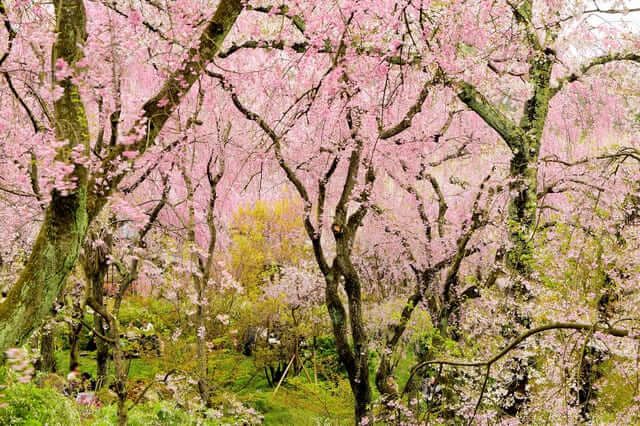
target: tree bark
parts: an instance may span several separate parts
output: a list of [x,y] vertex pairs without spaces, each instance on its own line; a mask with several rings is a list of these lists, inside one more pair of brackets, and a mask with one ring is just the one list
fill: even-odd
[[43,372],[55,373],[57,370],[57,365],[55,355],[55,336],[53,332],[48,326],[43,327],[40,342],[40,351],[39,370]]
[[123,352],[121,349],[119,328],[117,319],[113,318],[109,322],[110,337],[113,341],[112,345],[115,376],[115,391],[118,397],[117,412],[119,426],[126,426],[128,421],[128,410],[126,406],[127,396],[128,398],[127,384],[128,372],[125,366],[125,361]]
[[[109,345],[104,341],[102,339],[96,338],[96,390],[100,389],[106,380],[109,355]],[[104,288],[101,280],[99,287],[95,285],[96,281],[92,284],[92,295],[100,305],[104,306]],[[94,315],[94,328],[104,335],[106,334],[105,327],[105,320],[99,315]]]
[[[105,228],[101,228],[98,232],[91,231],[85,242],[81,263],[88,285],[90,296],[94,303],[104,307],[104,282],[109,266],[108,261],[108,257],[111,252],[112,240],[111,234],[109,230]],[[97,372],[96,381],[96,388],[100,388],[106,379],[107,373],[107,366],[109,354],[109,344],[95,335]],[[93,328],[102,335],[107,335],[105,319],[100,315],[95,314]]]
[[74,321],[70,327],[69,344],[70,342],[69,363],[69,367],[70,371],[72,371],[79,367],[79,347],[80,335],[82,328],[82,323]]
[[[51,201],[45,212],[45,218],[34,244],[30,257],[16,284],[12,286],[5,301],[0,306],[0,353],[12,346],[20,345],[50,314],[52,307],[59,295],[69,274],[75,265],[88,225],[87,210],[87,169],[76,163],[72,176],[76,181],[76,188],[67,195],[54,189]],[[63,89],[63,95],[54,103],[55,129],[56,139],[69,142],[59,153],[58,160],[70,162],[71,150],[78,145],[83,146],[84,152],[88,154],[89,142],[89,129],[84,107],[77,87],[68,78],[54,82]],[[83,55],[82,50],[86,37],[86,16],[83,0],[55,0],[55,5],[57,37],[52,50],[52,65],[60,58],[72,67]]]
[[[206,407],[211,408],[210,391],[208,380],[208,358],[206,342],[206,332],[204,307],[200,303],[197,308],[196,316],[197,334],[197,349],[198,371],[198,390],[202,400]],[[199,301],[204,301],[204,295],[199,295]],[[198,293],[202,293],[202,288],[200,288]]]

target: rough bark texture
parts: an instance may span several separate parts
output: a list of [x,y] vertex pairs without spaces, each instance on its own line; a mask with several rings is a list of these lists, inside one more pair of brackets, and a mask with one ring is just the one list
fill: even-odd
[[[88,225],[86,208],[87,198],[87,170],[77,165],[73,174],[77,181],[77,188],[67,195],[54,191],[51,202],[46,210],[44,220],[35,242],[29,259],[16,284],[10,289],[7,299],[0,306],[0,353],[12,346],[19,345],[49,316],[53,305],[58,297],[68,275],[74,266]],[[86,22],[85,9],[82,0],[60,0],[55,2],[57,37],[53,47],[52,57],[53,65],[60,58],[72,67],[82,56],[82,47],[86,39]],[[64,89],[63,96],[54,103],[57,139],[70,142],[59,154],[61,160],[67,159],[72,148],[82,144],[87,152],[89,144],[89,133],[87,120],[78,89],[69,79],[55,82]]]
[[530,79],[534,86],[533,94],[526,104],[520,126],[525,136],[519,142],[517,149],[513,150],[510,173],[514,180],[512,187],[516,194],[512,200],[509,211],[509,226],[514,247],[507,256],[507,260],[510,267],[521,274],[528,274],[531,270],[533,251],[533,236],[535,229],[538,206],[537,190],[538,186],[538,161],[542,137],[548,112],[550,99],[550,81],[553,62],[551,57],[544,52],[540,52],[531,62]]
[[[485,97],[473,86],[467,82],[457,83],[459,99],[475,112],[492,128],[499,134],[512,152],[510,170],[512,181],[510,188],[512,195],[509,206],[507,224],[512,245],[506,253],[506,263],[513,277],[512,289],[517,292],[527,289],[521,280],[531,275],[534,258],[534,241],[538,211],[538,162],[542,138],[549,109],[549,105],[554,93],[551,87],[551,76],[555,57],[552,50],[545,47],[546,42],[551,45],[556,36],[553,29],[547,29],[545,35],[545,43],[541,42],[532,22],[532,1],[525,0],[518,5],[513,5],[512,9],[515,20],[524,31],[527,43],[532,52],[529,64],[529,81],[534,91],[524,105],[522,117],[518,123],[508,117]],[[528,402],[527,388],[529,377],[528,371],[533,363],[533,359],[513,359],[511,370],[514,380],[507,385],[507,394],[512,397],[513,404],[504,410],[509,413],[519,413]],[[522,321],[518,309],[513,307],[514,317],[512,326],[514,330],[521,325],[527,326],[527,321]]]
[[[96,341],[96,389],[101,388],[105,381],[107,376],[107,372],[109,355],[109,346],[103,340],[98,338]],[[104,305],[104,301],[103,280],[96,280],[92,282],[92,294],[96,299],[97,303]],[[94,318],[94,328],[101,333],[105,334],[105,323],[102,317],[95,315]]]
[[119,426],[126,426],[128,422],[128,408],[126,407],[126,403],[128,395],[127,387],[128,371],[125,365],[125,358],[122,350],[121,350],[119,326],[117,319],[113,318],[107,323],[109,324],[110,336],[113,341],[112,347],[113,349],[113,358],[115,374],[115,379],[114,383],[115,391],[118,397],[117,412]]

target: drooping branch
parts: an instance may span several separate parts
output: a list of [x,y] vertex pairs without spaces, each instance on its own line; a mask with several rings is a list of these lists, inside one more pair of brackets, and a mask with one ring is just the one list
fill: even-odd
[[402,181],[393,174],[389,173],[387,174],[403,189],[409,194],[413,196],[417,203],[417,208],[419,216],[421,220],[424,231],[424,235],[428,243],[432,240],[432,228],[430,219],[426,211],[424,199],[418,190],[414,186]]
[[136,190],[136,189],[150,177],[153,172],[160,164],[160,160],[164,154],[171,152],[175,147],[186,139],[182,138],[176,140],[169,144],[160,151],[160,157],[157,161],[152,164],[132,183],[121,190],[122,194],[129,194]]
[[[151,32],[156,34],[162,39],[166,41],[173,41],[165,34],[161,31],[162,30],[148,21],[143,19],[141,23],[146,28]],[[116,1],[105,0],[103,3],[106,7],[113,11],[117,14],[123,17],[128,19],[129,15],[123,11],[118,8]]]
[[640,8],[636,7],[625,8],[621,9],[613,8],[601,8],[598,4],[594,2],[594,8],[584,10],[581,14],[590,14],[594,13],[601,14],[621,14],[625,15],[631,13],[640,12]]
[[18,102],[27,115],[33,127],[35,134],[42,130],[42,126],[37,119],[31,109],[26,103],[22,96],[18,92],[9,73],[5,71],[2,73],[5,80],[10,90],[14,97]]
[[[269,5],[259,6],[247,6],[247,10],[252,11],[263,13],[271,13],[278,16],[282,16],[290,20],[296,29],[300,30],[300,33],[304,34],[306,29],[306,24],[303,18],[299,15],[291,15],[289,6],[283,4],[278,6]],[[277,8],[274,12],[273,8]]]
[[11,21],[9,20],[4,2],[0,0],[0,17],[2,17],[3,25],[8,33],[7,48],[5,52],[0,57],[0,68],[2,65],[10,55],[13,45],[14,40],[17,34],[12,25]]
[[553,323],[541,326],[528,330],[509,343],[505,348],[486,360],[471,361],[438,359],[421,362],[413,367],[410,374],[410,379],[420,370],[430,365],[447,365],[461,367],[486,367],[494,364],[520,345],[524,341],[533,336],[551,330],[560,330],[565,329],[581,331],[598,332],[616,337],[626,337],[638,340],[640,337],[632,331],[625,329],[610,327],[604,327],[597,324],[577,323],[560,323]]
[[615,62],[628,62],[640,64],[640,54],[629,52],[625,53],[619,52],[600,56],[594,58],[589,62],[583,65],[576,71],[568,75],[557,80],[557,82],[555,86],[551,88],[551,97],[552,97],[562,90],[564,86],[573,82],[580,80],[594,68]]
[[[225,50],[220,52],[217,56],[224,59],[244,49],[268,49],[281,50],[290,49],[298,53],[305,53],[310,45],[306,42],[299,42],[287,43],[283,40],[248,40],[241,43],[233,43]],[[325,53],[328,53],[325,48]],[[323,53],[323,50],[319,51]]]
[[533,9],[532,0],[521,0],[519,4],[515,4],[515,2],[509,1],[506,2],[511,8],[516,21],[524,27],[527,41],[532,49],[538,51],[542,50],[542,46],[538,37],[536,29],[533,23]]

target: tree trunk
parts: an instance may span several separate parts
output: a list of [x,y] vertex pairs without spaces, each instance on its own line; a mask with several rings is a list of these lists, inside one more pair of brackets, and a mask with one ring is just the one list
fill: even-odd
[[50,315],[51,309],[63,288],[67,276],[74,267],[87,226],[86,205],[86,191],[83,190],[65,197],[55,194],[45,215],[45,219],[28,262],[17,282],[9,291],[6,299],[0,306],[0,352],[4,352],[8,348],[21,345],[42,323]]
[[511,175],[514,179],[511,188],[515,195],[511,199],[509,207],[508,227],[513,245],[507,254],[507,264],[511,270],[523,276],[527,276],[531,271],[533,256],[533,236],[537,213],[537,178],[538,170],[537,163],[537,155],[531,158],[527,155],[516,153],[511,160]]
[[[336,342],[340,341],[338,350],[341,360],[347,371],[351,388],[355,401],[355,418],[356,424],[371,422],[371,407],[372,393],[369,379],[368,340],[365,329],[362,308],[361,285],[357,272],[348,258],[345,242],[339,241],[337,247],[337,265],[344,280],[344,285],[347,295],[351,333],[353,345],[353,351],[349,346],[345,334],[340,339],[336,339]],[[335,307],[337,298],[337,303],[342,304],[337,293],[337,281],[333,285],[332,303]],[[340,316],[333,316],[331,320],[340,319]],[[339,327],[340,331],[345,330]],[[345,321],[343,316],[341,321]]]
[[77,321],[73,321],[70,328],[69,343],[70,343],[69,364],[69,368],[71,372],[79,366],[79,349],[80,333],[82,329],[82,324]]
[[211,406],[208,381],[208,360],[206,342],[206,331],[204,305],[203,283],[200,283],[198,290],[198,304],[196,312],[197,338],[197,350],[198,376],[198,389],[202,400],[206,407],[210,408]]
[[[107,372],[109,353],[109,344],[96,336],[96,362],[97,366],[96,375],[96,390],[101,388],[107,376]],[[104,306],[104,290],[103,279],[92,281],[92,295],[96,302],[102,306]],[[100,315],[96,314],[94,316],[94,328],[103,335],[109,334],[105,330],[105,321]]]
[[[0,306],[0,352],[4,352],[7,348],[21,344],[50,315],[51,310],[76,262],[88,226],[87,205],[87,169],[76,163],[70,178],[75,178],[76,188],[67,195],[54,190],[51,201],[46,210],[44,220],[34,244],[29,259],[16,284],[12,286],[5,301]],[[79,91],[70,78],[53,82],[64,90],[62,96],[54,102],[55,130],[56,138],[60,141],[68,141],[63,150],[59,151],[58,160],[71,164],[70,153],[74,147],[81,145],[87,155],[89,144],[89,132],[87,119]],[[60,58],[72,67],[82,56],[82,49],[86,39],[86,16],[83,0],[56,0],[55,5],[57,37],[52,49],[52,65]]]
[[367,424],[371,424],[372,415],[371,414],[371,388],[369,382],[360,382],[354,387],[352,384],[352,388],[355,399],[355,425]]
[[[552,54],[545,51],[539,51],[531,58],[529,76],[533,89],[533,94],[526,102],[523,115],[519,125],[523,135],[515,146],[511,160],[510,173],[513,180],[511,190],[514,195],[510,201],[508,223],[512,246],[507,252],[506,260],[508,268],[513,272],[514,279],[511,288],[516,304],[521,297],[528,298],[530,294],[523,279],[531,275],[534,264],[534,240],[538,213],[538,160],[551,97],[550,90],[551,73],[555,59]],[[504,410],[513,415],[522,411],[529,402],[530,396],[528,389],[530,370],[535,364],[535,359],[529,356],[524,358],[516,357],[511,359],[507,368],[511,371],[513,379],[507,384],[507,398],[511,403]],[[527,314],[522,315],[512,301],[510,308],[514,311],[513,327],[523,326],[529,329],[530,321]]]
[[83,326],[81,322],[84,318],[85,304],[85,292],[83,287],[79,283],[71,289],[69,297],[71,306],[72,306],[69,340],[70,349],[69,358],[69,366],[70,372],[79,366],[79,351],[80,335]]
[[377,369],[375,379],[376,387],[381,395],[383,402],[393,400],[398,397],[398,388],[394,378],[394,372],[390,360],[390,355],[383,353],[381,356],[380,362]]
[[519,125],[523,135],[512,142],[512,153],[510,173],[514,180],[511,189],[515,194],[511,200],[509,211],[509,229],[514,247],[507,256],[508,265],[517,273],[527,276],[531,271],[533,256],[533,237],[538,207],[537,181],[538,169],[538,160],[551,97],[550,88],[551,75],[555,58],[545,51],[536,53],[532,59],[529,74],[530,80],[533,87],[533,94],[526,102],[523,115]]
[[128,421],[128,410],[126,406],[127,396],[128,398],[127,383],[128,372],[125,363],[124,355],[121,349],[120,342],[120,333],[117,321],[114,317],[109,324],[110,336],[113,341],[112,345],[115,376],[114,384],[116,395],[118,396],[117,413],[119,426],[126,426]]
[[47,326],[42,327],[42,333],[40,341],[40,354],[39,371],[54,373],[57,371],[57,366],[55,356],[55,337],[53,331]]
[[[103,228],[97,232],[91,231],[87,237],[84,247],[84,252],[81,258],[81,263],[89,288],[91,298],[94,303],[104,308],[104,283],[106,274],[109,266],[108,261],[108,257],[111,251],[112,241],[112,237],[108,230]],[[107,373],[107,366],[109,354],[109,344],[95,335],[96,353],[96,388],[100,388],[106,379]],[[104,318],[100,315],[96,313],[93,320],[93,326],[96,331],[104,336],[109,334],[105,327],[107,324]]]

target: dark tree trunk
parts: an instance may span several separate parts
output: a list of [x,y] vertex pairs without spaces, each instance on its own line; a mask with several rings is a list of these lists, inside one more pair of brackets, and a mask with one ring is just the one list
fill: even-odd
[[71,325],[70,330],[69,341],[70,345],[69,362],[69,368],[71,371],[75,369],[79,366],[79,351],[80,335],[82,328],[82,323],[74,321]]
[[[106,379],[107,375],[109,352],[109,346],[106,342],[99,338],[96,338],[96,362],[97,364],[96,389],[99,389],[103,384]],[[92,292],[93,296],[100,305],[104,305],[104,293],[101,279],[99,285],[95,280],[92,284]],[[103,335],[107,335],[108,334],[105,329],[105,321],[101,316],[96,314],[94,317],[94,328]]]
[[[355,419],[357,424],[371,419],[371,407],[372,393],[369,378],[369,368],[368,339],[364,325],[362,306],[361,283],[357,272],[350,259],[350,246],[349,242],[352,236],[337,234],[337,255],[334,264],[334,272],[327,277],[326,300],[333,326],[339,356],[348,373],[350,385],[355,401]],[[349,345],[347,334],[346,313],[338,293],[338,286],[340,277],[344,278],[344,288],[347,295],[348,313],[353,349]]]
[[[95,337],[96,349],[96,388],[99,389],[105,382],[107,375],[109,352],[109,344],[102,339]],[[100,264],[98,270],[90,277],[91,293],[95,302],[104,307],[104,277],[108,267],[105,257],[105,262]],[[107,325],[102,315],[94,314],[94,329],[104,336],[108,335]]]
[[40,342],[40,359],[38,365],[40,371],[54,373],[57,371],[57,366],[55,356],[55,337],[53,332],[48,326],[43,327]]
[[[88,283],[90,295],[92,302],[104,308],[105,304],[104,283],[109,267],[108,258],[112,250],[113,239],[110,230],[105,227],[95,230],[91,230],[88,234],[83,247],[83,253],[81,256],[81,263],[84,274]],[[96,336],[95,338],[96,350],[96,374],[96,388],[100,388],[106,380],[109,354],[109,343]],[[103,317],[96,313],[93,319],[93,327],[101,336],[107,336],[109,333],[107,329],[107,323]]]

